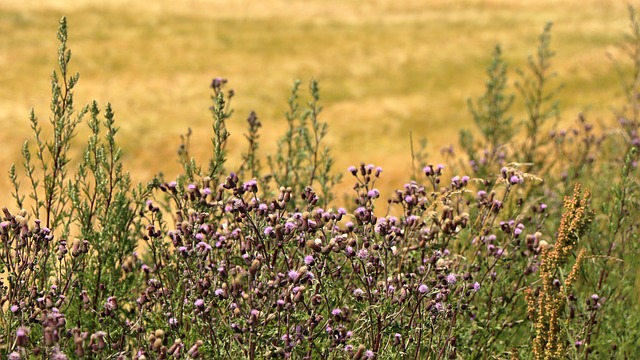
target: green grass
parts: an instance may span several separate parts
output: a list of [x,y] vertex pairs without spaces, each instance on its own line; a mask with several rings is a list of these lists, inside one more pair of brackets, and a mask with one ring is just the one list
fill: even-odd
[[[397,186],[410,166],[409,133],[428,138],[430,158],[437,162],[441,146],[456,143],[459,128],[472,126],[465,99],[482,93],[485,71],[493,45],[500,41],[511,69],[525,66],[526,57],[535,51],[536,38],[547,21],[553,21],[552,47],[557,53],[553,64],[564,87],[559,96],[564,122],[572,121],[580,110],[608,122],[611,116],[609,107],[621,94],[606,53],[621,54],[615,45],[621,41],[627,25],[625,5],[602,1],[581,1],[524,3],[504,1],[387,2],[333,1],[263,1],[258,4],[218,1],[193,1],[183,4],[167,1],[132,4],[117,0],[107,3],[84,1],[70,6],[61,1],[43,3],[33,0],[0,3],[0,83],[0,122],[6,130],[0,136],[5,150],[0,157],[0,169],[8,169],[9,163],[19,161],[19,146],[28,135],[27,115],[32,106],[41,119],[48,117],[49,84],[47,78],[56,61],[55,31],[60,15],[69,16],[73,69],[81,74],[76,96],[78,106],[92,99],[113,103],[125,152],[125,162],[139,181],[158,171],[175,174],[179,166],[174,160],[180,134],[193,127],[195,155],[204,160],[211,130],[208,110],[211,77],[226,77],[238,95],[234,101],[235,117],[230,123],[231,134],[244,133],[246,116],[255,109],[263,124],[263,140],[277,137],[283,130],[286,98],[293,79],[319,78],[324,109],[323,118],[330,124],[329,143],[337,153],[346,152],[349,156],[336,156],[341,171],[358,159],[393,170],[380,185],[384,190]],[[230,154],[239,154],[245,147],[240,136],[231,137]],[[274,151],[271,141],[263,141],[263,150]],[[7,184],[3,175],[0,185]]]

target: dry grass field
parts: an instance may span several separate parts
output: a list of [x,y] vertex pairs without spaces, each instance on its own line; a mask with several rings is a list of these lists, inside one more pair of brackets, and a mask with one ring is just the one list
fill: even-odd
[[[0,2],[0,139],[0,187],[7,189],[6,172],[12,162],[20,162],[20,145],[31,137],[27,116],[32,107],[43,122],[48,117],[49,77],[56,61],[57,42],[55,34],[60,16],[68,16],[73,70],[81,74],[75,97],[78,106],[95,99],[102,105],[112,102],[120,128],[119,139],[125,153],[125,164],[137,180],[146,180],[159,171],[175,175],[179,135],[190,127],[194,130],[193,151],[203,161],[210,152],[210,78],[225,77],[237,94],[233,101],[236,112],[229,126],[232,134],[230,146],[232,160],[244,149],[245,118],[254,109],[263,123],[261,148],[266,154],[275,150],[275,140],[283,132],[286,101],[293,79],[319,78],[324,109],[322,117],[330,126],[328,144],[333,147],[339,172],[359,160],[385,167],[383,190],[403,185],[410,167],[409,132],[428,139],[428,150],[434,162],[440,158],[439,148],[457,142],[459,128],[472,126],[466,105],[467,98],[483,92],[485,70],[494,44],[501,43],[510,68],[525,67],[527,56],[535,52],[537,37],[547,21],[553,22],[552,47],[556,52],[553,65],[558,74],[556,85],[564,85],[559,95],[563,122],[571,122],[579,111],[586,112],[589,118],[611,121],[611,107],[620,101],[621,92],[607,53],[623,57],[617,46],[628,26],[625,2],[611,1],[551,1],[448,0],[444,1],[278,0],[249,1],[245,0],[123,1],[4,0]],[[2,189],[0,199],[8,200],[8,191]]]

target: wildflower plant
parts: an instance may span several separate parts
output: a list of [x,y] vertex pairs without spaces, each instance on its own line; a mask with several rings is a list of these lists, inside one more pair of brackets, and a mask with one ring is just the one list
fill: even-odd
[[[637,357],[638,321],[625,312],[638,307],[637,225],[634,220],[638,212],[637,149],[632,129],[599,129],[580,116],[576,127],[544,137],[541,132],[557,114],[549,82],[550,26],[541,35],[539,49],[518,89],[527,106],[526,141],[520,142],[510,111],[514,98],[507,89],[507,70],[500,47],[495,47],[486,92],[469,106],[482,135],[477,142],[464,134],[465,151],[476,166],[459,168],[431,163],[422,146],[412,153],[412,170],[406,183],[387,195],[377,186],[384,169],[361,161],[344,170],[345,181],[353,185],[347,203],[340,203],[332,188],[343,172],[334,173],[332,153],[323,143],[329,129],[322,121],[318,81],[310,81],[306,107],[300,105],[300,82],[293,83],[285,133],[277,142],[277,154],[265,156],[260,147],[262,123],[255,111],[247,116],[246,147],[236,168],[227,158],[228,122],[234,115],[226,78],[212,80],[212,154],[203,167],[190,153],[191,130],[182,136],[178,159],[183,171],[174,180],[158,176],[145,185],[133,184],[123,165],[116,137],[115,113],[109,104],[102,109],[94,102],[76,111],[72,95],[79,76],[68,73],[67,22],[63,17],[59,29],[59,70],[52,75],[51,130],[43,127],[32,111],[30,118],[35,141],[23,146],[23,163],[9,170],[15,207],[4,207],[0,221],[0,354],[11,359],[43,358],[230,359],[419,359],[554,358]],[[72,140],[86,123],[88,139],[78,150]],[[621,321],[626,331],[615,330]]]

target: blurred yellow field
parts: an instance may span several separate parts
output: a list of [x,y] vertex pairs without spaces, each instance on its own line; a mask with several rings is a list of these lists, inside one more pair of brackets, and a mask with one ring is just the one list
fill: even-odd
[[[263,125],[261,151],[274,152],[276,139],[283,132],[286,102],[293,79],[319,79],[324,110],[322,117],[330,126],[328,143],[333,149],[339,172],[360,161],[373,163],[386,169],[380,187],[387,190],[406,182],[410,164],[409,134],[412,130],[415,139],[428,138],[428,150],[434,162],[440,159],[439,148],[457,142],[460,127],[473,127],[466,105],[467,98],[482,94],[485,70],[494,44],[501,43],[510,68],[525,67],[527,56],[535,52],[537,37],[547,21],[553,22],[552,47],[556,52],[553,65],[558,74],[556,85],[563,85],[559,98],[563,122],[571,122],[581,110],[591,119],[611,120],[611,106],[620,103],[621,92],[607,53],[623,57],[618,47],[628,26],[625,3],[614,1],[403,1],[313,0],[301,1],[267,0],[258,2],[211,0],[131,2],[122,0],[106,1],[80,1],[6,0],[0,3],[0,115],[2,151],[0,155],[0,185],[6,189],[6,172],[12,162],[20,162],[20,145],[31,136],[27,117],[31,107],[42,121],[49,117],[49,76],[57,61],[56,29],[61,15],[68,16],[73,70],[81,74],[76,93],[77,107],[94,99],[102,105],[111,101],[120,127],[119,139],[125,154],[124,163],[137,180],[145,180],[161,170],[172,177],[177,171],[176,151],[179,145],[179,135],[192,127],[194,155],[203,162],[210,153],[211,118],[209,114],[211,77],[226,77],[235,93],[230,146],[232,163],[244,149],[245,118],[255,109]],[[1,191],[0,199],[6,202],[9,191]]]

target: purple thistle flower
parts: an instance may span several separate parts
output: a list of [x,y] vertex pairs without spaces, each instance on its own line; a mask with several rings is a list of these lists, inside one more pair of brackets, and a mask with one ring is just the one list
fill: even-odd
[[374,188],[368,192],[368,197],[372,199],[375,199],[379,197],[380,195],[380,194],[379,190]]
[[178,320],[174,317],[170,317],[172,318],[169,318],[168,322],[170,326],[174,327],[178,325]]
[[304,259],[304,263],[307,265],[311,265],[313,264],[315,259],[314,258],[312,255],[306,255]]
[[293,281],[297,280],[299,276],[299,273],[295,270],[290,270],[288,273],[288,277]]
[[364,249],[359,250],[357,254],[357,257],[362,260],[363,260],[367,259],[369,254],[368,253],[367,249],[363,248]]
[[347,256],[351,257],[354,256],[355,252],[355,250],[350,246],[346,246],[345,248],[345,252]]
[[243,184],[243,190],[249,192],[255,192],[258,190],[257,185],[257,181],[254,179],[248,181]]
[[455,274],[448,274],[446,278],[447,283],[451,285],[456,284],[457,280]]
[[196,249],[199,251],[203,252],[207,252],[212,250],[212,248],[208,243],[201,241],[197,244],[196,245]]
[[476,292],[479,291],[480,287],[480,284],[477,282],[476,281],[473,285],[473,289],[475,293]]
[[27,346],[29,342],[28,331],[25,327],[21,327],[17,329],[16,334],[16,345],[23,347]]
[[366,350],[364,355],[366,359],[374,359],[375,355],[373,351],[369,350]]
[[204,300],[200,299],[198,299],[194,301],[194,305],[199,308],[204,306]]
[[418,287],[418,291],[423,294],[427,292],[429,289],[427,285],[423,284],[422,284]]
[[341,309],[337,308],[336,308],[331,311],[331,312],[333,316],[337,316],[341,315],[342,311]]

